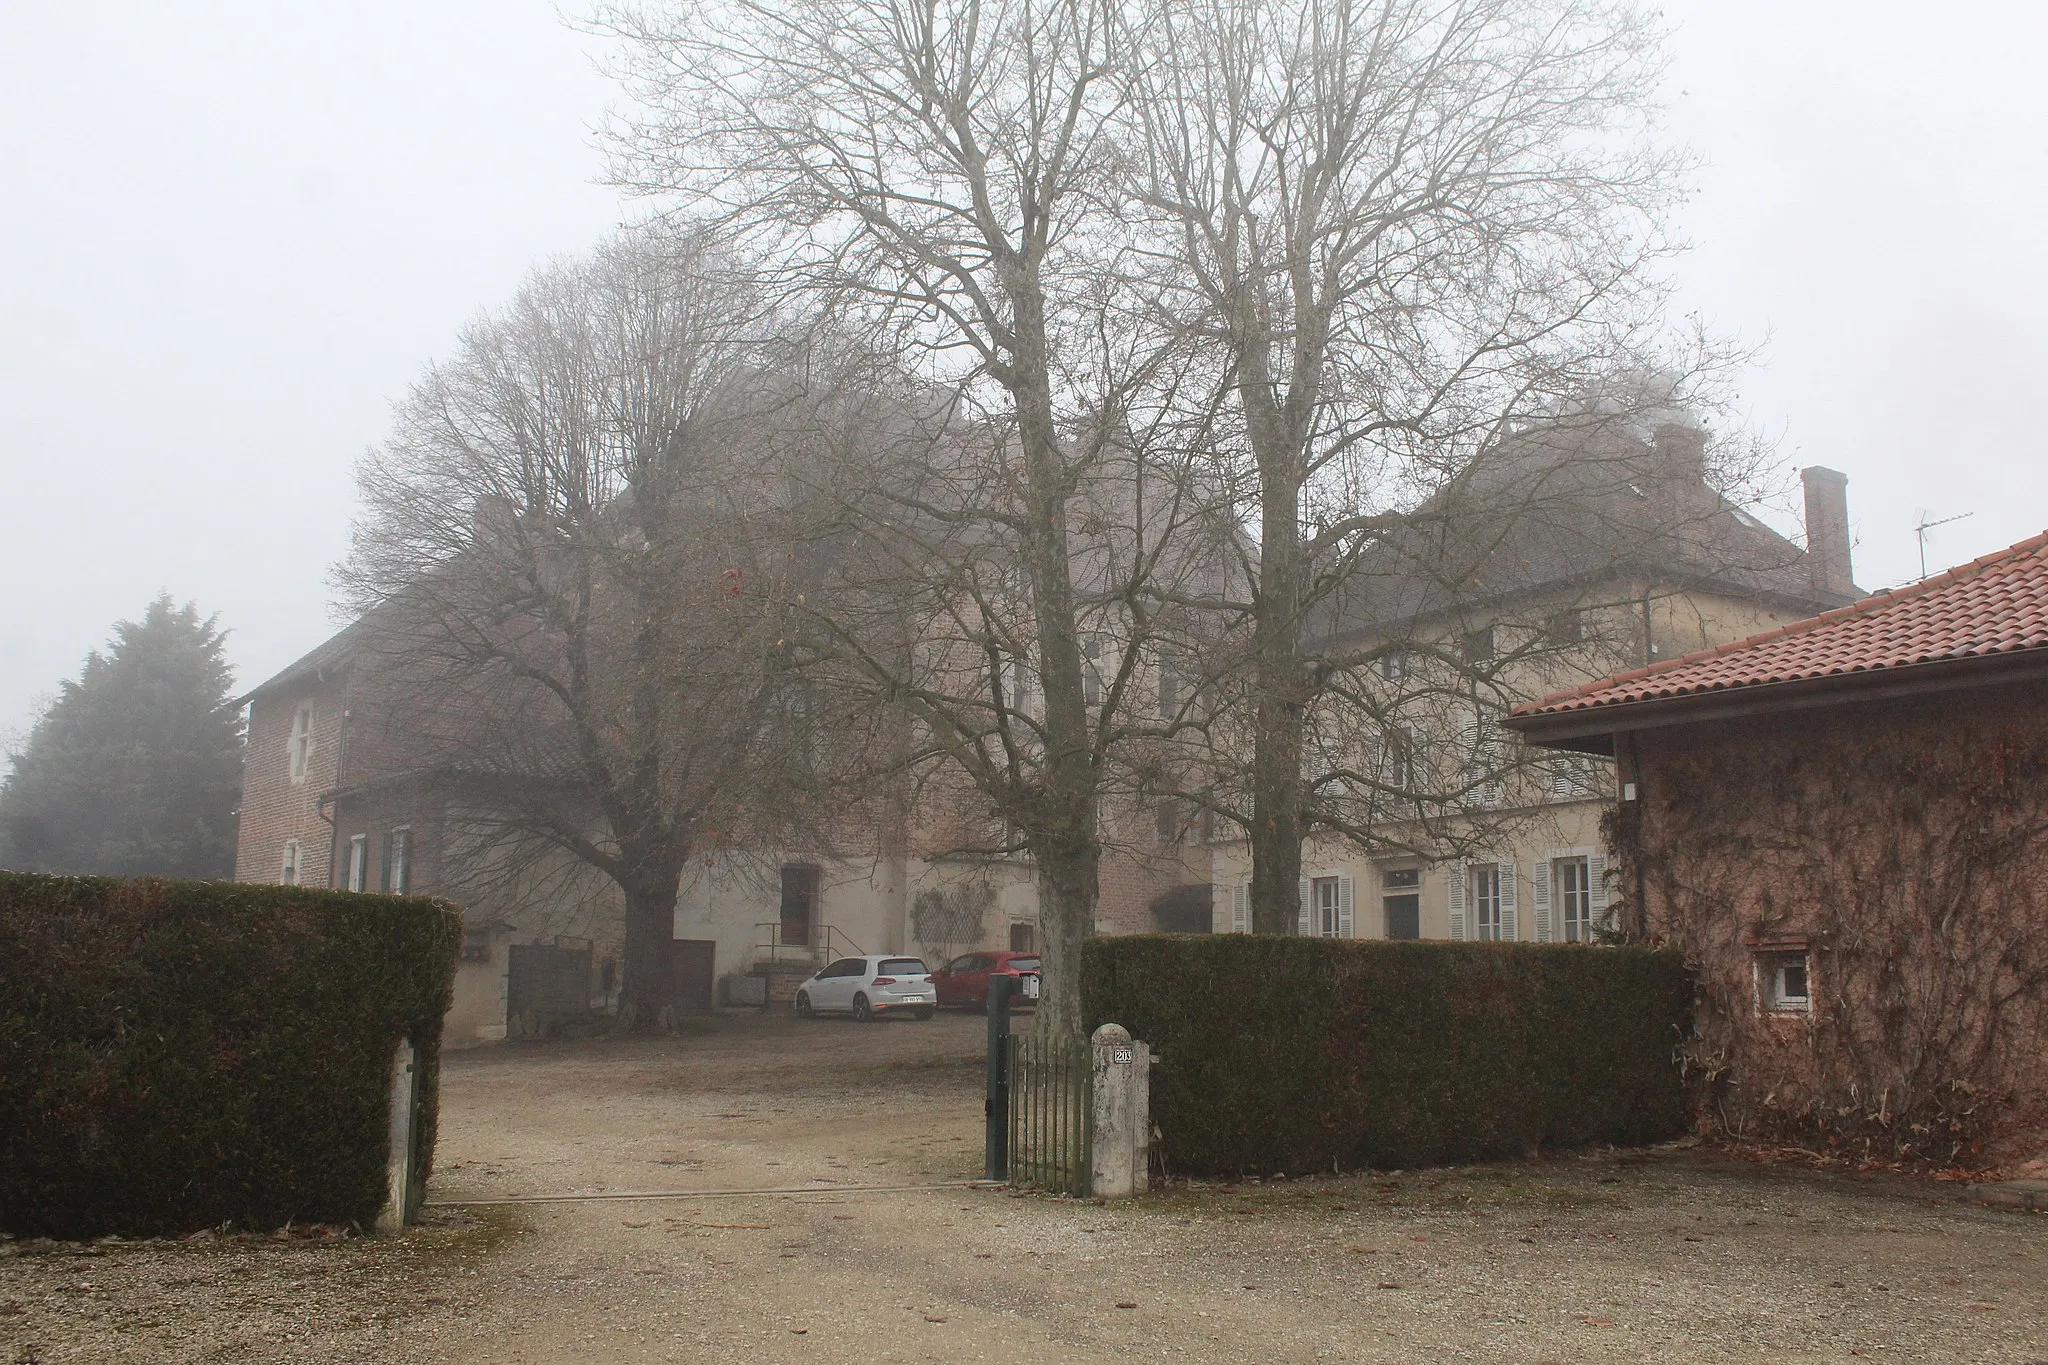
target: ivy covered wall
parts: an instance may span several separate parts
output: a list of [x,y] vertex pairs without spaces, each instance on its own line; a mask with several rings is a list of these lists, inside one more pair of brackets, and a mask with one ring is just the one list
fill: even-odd
[[[1632,737],[1640,800],[1616,811],[1607,834],[1618,855],[1618,888],[1650,937],[1682,947],[1699,974],[1701,1011],[1687,1063],[1707,1127],[1877,1159],[1982,1167],[2048,1153],[2048,754],[2048,684],[2015,684],[1931,696],[1844,704],[1729,722],[1644,731]],[[1786,963],[1804,966],[1807,1000],[1781,999]]]

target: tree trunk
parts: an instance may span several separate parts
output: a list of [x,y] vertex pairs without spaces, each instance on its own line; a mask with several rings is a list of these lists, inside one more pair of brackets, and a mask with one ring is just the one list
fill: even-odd
[[680,867],[668,866],[646,869],[621,881],[625,901],[620,998],[614,1032],[650,1034],[662,1028],[662,1011],[673,1004],[672,949],[675,910],[679,892]]
[[1034,1026],[1043,1035],[1072,1038],[1081,1036],[1083,1024],[1079,977],[1081,946],[1093,934],[1098,895],[1098,857],[1092,840],[1050,840],[1037,851],[1043,991]]
[[1303,828],[1302,746],[1309,690],[1299,645],[1303,566],[1297,468],[1290,449],[1282,460],[1263,461],[1260,579],[1255,627],[1255,665],[1258,690],[1252,771],[1251,884],[1251,928],[1254,933],[1292,934],[1299,926]]
[[1031,583],[1042,700],[1043,789],[1026,832],[1039,870],[1041,928],[1046,939],[1038,1029],[1061,1036],[1079,1037],[1081,1026],[1078,975],[1080,944],[1093,933],[1098,887],[1099,848],[1095,827],[1096,779],[1076,617],[1067,521],[1071,483],[1054,418],[1043,293],[1034,262],[1017,261],[1004,279],[1014,311],[1016,359],[1010,381],[1023,457],[1027,511],[1021,540]]

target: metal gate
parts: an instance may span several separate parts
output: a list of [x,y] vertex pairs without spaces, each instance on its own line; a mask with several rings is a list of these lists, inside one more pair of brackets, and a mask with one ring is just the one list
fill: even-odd
[[1092,1049],[1087,1041],[1049,1038],[1027,1033],[1006,1038],[1009,1107],[1008,1178],[1013,1186],[1031,1185],[1055,1193],[1086,1196],[1090,1191]]

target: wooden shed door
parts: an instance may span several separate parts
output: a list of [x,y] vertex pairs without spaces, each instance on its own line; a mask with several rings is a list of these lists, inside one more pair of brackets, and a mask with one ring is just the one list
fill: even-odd
[[711,1014],[714,1006],[714,982],[715,940],[674,940],[671,944],[671,980],[673,988],[673,1004],[677,1014]]

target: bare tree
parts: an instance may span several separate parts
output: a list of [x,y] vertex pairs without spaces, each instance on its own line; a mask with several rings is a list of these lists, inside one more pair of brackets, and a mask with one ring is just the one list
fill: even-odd
[[[1386,570],[1462,592],[1490,562],[1485,540],[1448,529],[1576,496],[1579,486],[1518,487],[1480,459],[1532,421],[1589,435],[1586,458],[1625,484],[1636,468],[1597,438],[1646,417],[1617,373],[1675,370],[1654,401],[1682,403],[1727,357],[1664,331],[1661,220],[1685,163],[1659,147],[1647,126],[1660,37],[1646,13],[1609,0],[919,0],[652,0],[606,9],[598,26],[625,40],[626,74],[646,111],[621,131],[622,178],[713,220],[763,254],[772,286],[828,300],[836,320],[949,396],[947,431],[860,503],[861,536],[895,547],[868,560],[874,611],[902,607],[873,566],[893,557],[919,603],[893,655],[876,621],[849,631],[859,669],[922,724],[906,755],[946,754],[970,777],[1037,862],[1047,942],[1049,1025],[1074,1028],[1078,1006],[1065,995],[1074,948],[1093,924],[1104,793],[1141,791],[1205,805],[1245,827],[1253,844],[1256,927],[1283,933],[1297,922],[1302,837],[1311,828],[1364,832],[1398,728],[1366,678],[1388,651],[1430,649],[1449,679],[1410,709],[1458,699],[1465,715],[1509,699],[1508,667],[1548,647],[1530,642],[1480,662],[1446,641],[1346,637],[1346,620],[1391,620],[1368,590]],[[1151,499],[1170,508],[1115,571],[1090,578],[1086,524]],[[1485,726],[1474,721],[1464,762],[1436,765],[1445,811],[1493,806]],[[1034,707],[1005,698],[1012,659],[1030,660]],[[920,675],[916,659],[979,659],[975,672]],[[930,622],[945,622],[952,648],[912,649]],[[1090,478],[1122,478],[1127,493],[1089,503]],[[1140,718],[1130,703],[1156,677],[1162,705]],[[1236,559],[1230,573],[1197,572],[1217,552]],[[1093,687],[1126,709],[1091,710]]]
[[[858,662],[924,725],[924,742],[953,757],[1011,826],[1036,863],[1047,972],[1041,1027],[1078,1031],[1077,947],[1093,931],[1098,891],[1097,807],[1123,690],[1093,705],[1084,637],[1089,596],[1138,601],[1131,575],[1149,573],[1145,550],[1123,571],[1077,585],[1079,498],[1115,451],[1145,444],[1134,415],[1159,355],[1110,293],[1102,263],[1119,252],[1120,215],[1095,192],[1113,180],[1105,135],[1122,96],[1112,68],[1120,11],[1108,0],[680,0],[605,9],[598,25],[626,40],[627,74],[648,112],[622,135],[626,179],[716,219],[763,256],[773,285],[828,300],[836,319],[952,397],[954,431],[861,515],[878,563],[894,555],[926,597],[912,606],[920,622],[947,622],[952,647],[886,654],[866,645]],[[1126,665],[1141,649],[1131,620],[1114,637]],[[1016,705],[1014,663],[1029,671],[1032,705]],[[930,660],[943,675],[916,676],[914,658]]]
[[[1415,552],[1452,518],[1540,502],[1543,489],[1489,487],[1490,508],[1455,480],[1479,448],[1534,416],[1558,421],[1562,404],[1661,344],[1660,213],[1673,197],[1682,162],[1646,136],[1648,102],[1660,68],[1654,15],[1608,0],[1158,0],[1132,26],[1124,191],[1143,213],[1144,297],[1211,358],[1213,438],[1246,507],[1248,602],[1214,604],[1237,617],[1241,652],[1216,664],[1243,677],[1244,806],[1230,811],[1250,834],[1255,929],[1290,933],[1297,920],[1302,837],[1311,826],[1345,827],[1324,796],[1366,775],[1335,763],[1320,782],[1311,776],[1314,718],[1324,691],[1392,646],[1382,635],[1366,653],[1321,647],[1342,616],[1333,600],[1349,585],[1358,612],[1360,563],[1404,557],[1413,576],[1451,579],[1484,554],[1426,563]],[[1446,649],[1441,662],[1484,691],[1498,674]],[[1580,408],[1586,427],[1630,420],[1625,412]],[[1451,780],[1452,797],[1485,778]]]
[[625,911],[620,1027],[649,1027],[670,995],[668,950],[680,877],[689,858],[723,844],[769,841],[801,827],[809,737],[830,726],[792,699],[790,606],[804,566],[787,552],[794,513],[774,433],[797,401],[774,317],[702,243],[633,232],[585,259],[540,270],[509,308],[470,327],[453,359],[432,367],[401,408],[393,437],[360,465],[361,516],[341,580],[378,670],[379,738],[399,763],[440,783],[469,844],[472,863],[531,880],[534,855],[569,856],[616,884]]

